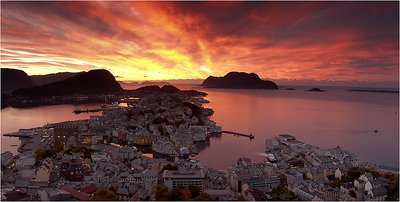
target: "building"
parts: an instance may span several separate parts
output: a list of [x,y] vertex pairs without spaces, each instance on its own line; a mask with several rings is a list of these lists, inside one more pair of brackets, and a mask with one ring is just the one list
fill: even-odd
[[24,156],[20,156],[20,158],[16,160],[15,165],[16,168],[19,169],[28,168],[28,169],[33,167],[35,165],[36,161],[35,157],[32,155],[22,155]]
[[303,145],[304,145],[304,143],[300,141],[297,140],[294,136],[286,134],[282,134],[278,136],[278,140],[283,144],[290,147],[294,146]]
[[196,141],[205,141],[207,137],[207,127],[203,126],[189,126],[189,128],[188,128],[190,132],[193,136],[193,140]]
[[8,166],[11,163],[14,156],[11,152],[7,151],[1,154],[1,166],[4,167]]
[[161,154],[170,155],[172,156],[177,154],[176,150],[175,152],[175,147],[173,143],[169,140],[169,138],[163,136],[159,136],[152,144],[152,150]]
[[309,162],[315,166],[326,165],[331,164],[336,161],[332,158],[328,156],[325,156],[319,155],[313,152],[310,152],[305,155],[305,159]]
[[164,170],[163,177],[164,181],[164,185],[170,189],[172,189],[176,188],[180,186],[186,187],[190,185],[196,186],[202,190],[204,189],[204,186],[205,176],[202,170],[196,170],[188,168],[183,167],[179,167],[179,169],[177,170]]
[[233,192],[229,189],[220,189],[222,190],[216,189],[205,189],[204,192],[208,194],[211,198],[211,199],[215,200],[226,201],[232,200]]
[[50,175],[53,168],[54,167],[53,162],[51,159],[47,158],[39,168],[36,173],[36,181],[39,182],[48,183],[50,179]]
[[133,160],[142,156],[141,152],[139,152],[137,148],[133,146],[124,146],[120,148],[119,151],[121,161],[130,160],[128,161]]
[[60,177],[64,177],[66,179],[70,181],[82,181],[84,177],[85,176],[90,175],[91,171],[91,168],[89,164],[85,162],[78,158],[72,158],[68,161],[63,161],[61,165],[61,168],[59,173]]
[[338,146],[339,147],[328,149],[326,151],[326,155],[331,156],[337,159],[338,159],[341,164],[345,163],[350,164],[354,166],[357,166],[358,164],[358,160],[357,156],[354,155],[349,152],[350,151],[344,150]]
[[189,129],[184,126],[180,126],[176,129],[175,133],[171,135],[171,139],[174,144],[175,145],[179,147],[189,147],[193,144],[194,140],[193,134],[189,131]]
[[76,141],[78,140],[78,135],[79,127],[77,123],[68,121],[67,122],[63,122],[55,124],[54,127],[54,138],[55,144],[62,144],[65,146],[68,140],[73,139]]

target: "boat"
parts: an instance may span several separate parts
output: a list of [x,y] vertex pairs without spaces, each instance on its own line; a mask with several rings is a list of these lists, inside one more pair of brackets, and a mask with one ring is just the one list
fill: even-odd
[[76,109],[72,112],[76,114],[77,114],[85,112],[86,113],[90,111],[88,109],[84,110],[78,109]]
[[276,163],[277,161],[277,160],[273,154],[271,153],[267,153],[266,158],[267,156],[268,161],[272,163]]

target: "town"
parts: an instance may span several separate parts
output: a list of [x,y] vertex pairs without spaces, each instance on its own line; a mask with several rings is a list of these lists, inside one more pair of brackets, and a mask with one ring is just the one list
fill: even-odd
[[8,151],[1,154],[1,194],[2,200],[192,200],[361,200],[398,200],[398,173],[384,172],[371,163],[360,162],[356,156],[341,147],[324,149],[302,142],[292,135],[284,134],[265,140],[265,162],[255,162],[246,157],[241,158],[232,166],[223,170],[215,170],[199,160],[192,159],[201,149],[196,146],[197,142],[210,141],[210,136],[223,133],[222,128],[209,118],[214,111],[201,105],[207,102],[202,96],[191,96],[177,92],[150,94],[130,100],[127,106],[106,106],[101,115],[85,120],[50,123],[38,128],[24,129],[9,135],[19,137],[21,141],[17,156]]

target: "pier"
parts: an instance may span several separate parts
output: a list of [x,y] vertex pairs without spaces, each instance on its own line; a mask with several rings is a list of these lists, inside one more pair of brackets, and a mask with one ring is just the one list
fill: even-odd
[[22,134],[18,132],[13,132],[15,133],[9,133],[3,134],[3,136],[10,137],[31,137],[31,135]]
[[230,131],[223,131],[220,133],[231,134],[236,136],[240,136],[247,137],[252,140],[253,139],[255,138],[253,134],[252,133],[248,134],[246,134]]

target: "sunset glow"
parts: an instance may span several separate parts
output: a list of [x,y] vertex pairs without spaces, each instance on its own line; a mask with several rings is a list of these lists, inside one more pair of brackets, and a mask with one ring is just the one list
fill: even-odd
[[399,19],[399,2],[292,2],[288,3],[282,2],[138,2],[2,2],[1,21],[1,67],[22,69],[30,75],[70,71],[79,71],[100,68],[108,69],[120,80],[204,79],[210,75],[222,76],[231,71],[255,72],[263,78],[278,79],[290,79],[382,81],[398,81],[399,67]]

